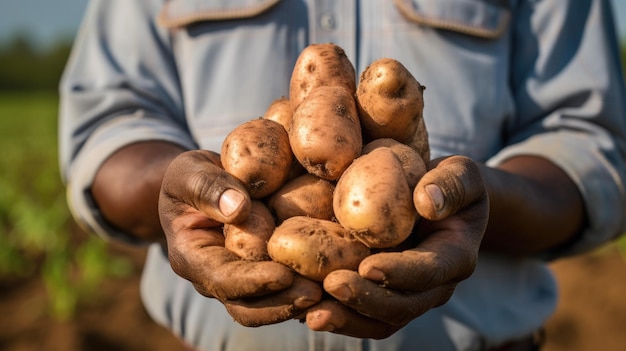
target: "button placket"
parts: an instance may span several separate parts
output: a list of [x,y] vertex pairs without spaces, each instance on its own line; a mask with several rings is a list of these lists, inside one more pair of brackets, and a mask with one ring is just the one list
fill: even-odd
[[331,31],[335,29],[336,25],[336,20],[334,15],[330,12],[324,12],[320,17],[319,22],[320,28],[326,31]]
[[326,43],[331,42],[336,44],[344,49],[353,63],[355,58],[356,52],[357,14],[357,5],[355,0],[343,0],[339,1],[333,0],[314,0],[310,2],[311,6],[310,29],[310,43]]

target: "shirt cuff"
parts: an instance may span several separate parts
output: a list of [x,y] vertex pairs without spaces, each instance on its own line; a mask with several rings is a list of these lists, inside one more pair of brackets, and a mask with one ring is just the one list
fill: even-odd
[[546,253],[544,259],[550,259],[582,253],[596,248],[615,238],[625,230],[624,216],[622,212],[626,205],[626,197],[623,184],[619,174],[624,174],[624,170],[615,168],[624,166],[621,160],[612,164],[609,160],[610,156],[619,159],[614,147],[607,145],[601,145],[606,149],[601,149],[589,136],[581,133],[563,132],[556,132],[549,135],[538,135],[518,144],[507,147],[488,161],[487,165],[493,167],[497,166],[507,159],[515,156],[528,155],[546,158],[566,172],[578,188],[583,199],[587,215],[587,224],[577,239],[562,248]]
[[163,121],[147,117],[141,112],[133,115],[119,116],[114,120],[103,125],[91,137],[83,147],[72,163],[70,172],[71,176],[67,182],[67,196],[69,208],[77,222],[84,230],[95,233],[107,239],[115,239],[134,244],[142,244],[142,241],[109,225],[102,215],[91,195],[91,187],[96,174],[102,163],[116,151],[129,144],[146,141],[161,141],[170,142],[189,150],[198,148],[188,134],[179,128]]

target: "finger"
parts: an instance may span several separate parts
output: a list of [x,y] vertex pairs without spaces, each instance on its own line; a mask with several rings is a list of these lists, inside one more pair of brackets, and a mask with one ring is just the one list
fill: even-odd
[[402,293],[382,286],[361,277],[355,272],[347,270],[337,270],[328,275],[324,281],[324,289],[341,303],[368,317],[394,325],[401,326],[421,315],[430,309],[441,305],[449,299],[454,289],[452,284],[441,285],[429,290],[418,293]]
[[222,223],[238,223],[248,216],[252,204],[248,193],[244,186],[235,178],[222,169],[218,155],[209,151],[199,150],[186,152],[178,156],[169,166],[164,177],[161,195],[161,201],[176,204],[182,202],[200,211],[210,218]]
[[245,326],[253,327],[277,323],[294,318],[302,313],[307,308],[312,306],[320,301],[322,296],[322,289],[319,283],[307,279],[302,277],[296,276],[293,281],[293,283],[288,289],[269,295],[261,297],[225,301],[224,304],[231,316],[239,323]]
[[454,215],[443,220],[437,221],[421,220],[415,229],[418,233],[422,233],[422,240],[416,247],[399,252],[388,252],[372,255],[366,258],[360,263],[358,271],[362,277],[401,291],[424,291],[439,285],[458,282],[470,276],[473,272],[477,263],[480,244],[486,228],[488,216],[488,205],[486,200],[476,202],[465,208]]
[[238,299],[244,297],[259,296],[284,289],[290,286],[293,281],[293,274],[286,266],[270,261],[261,261],[257,262],[240,260],[238,256],[221,246],[207,245],[205,237],[211,237],[217,234],[210,231],[198,231],[187,233],[192,238],[176,245],[168,245],[168,254],[170,263],[174,272],[193,283],[197,291],[205,296],[214,297],[222,301],[230,299]]
[[399,328],[365,316],[349,308],[334,300],[325,300],[307,310],[306,319],[307,326],[314,331],[326,331],[338,334],[361,338],[383,339],[388,337],[398,330]]
[[417,210],[421,216],[430,220],[439,220],[447,217],[473,202],[486,197],[486,192],[481,173],[478,167],[471,159],[461,156],[453,156],[447,158],[433,161],[430,167],[435,166],[422,177],[414,191],[414,202]]
[[424,292],[440,286],[458,282],[470,276],[473,272],[476,264],[477,254],[477,248],[470,248],[462,249],[457,247],[458,243],[447,243],[442,240],[437,240],[437,243],[429,242],[417,248],[401,252],[381,253],[369,256],[361,262],[358,271],[360,276],[377,284],[397,291],[416,292]]

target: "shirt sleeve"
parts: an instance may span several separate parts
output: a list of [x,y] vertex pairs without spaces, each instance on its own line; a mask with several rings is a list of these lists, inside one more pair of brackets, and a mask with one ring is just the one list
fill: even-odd
[[534,155],[549,159],[564,170],[576,184],[584,200],[588,219],[587,225],[576,241],[559,250],[547,254],[549,258],[578,253],[598,247],[622,234],[625,228],[626,199],[624,185],[626,171],[624,159],[626,140],[625,95],[616,34],[609,0],[571,1],[522,1],[515,11],[517,17],[515,26],[511,82],[519,115],[512,118],[506,129],[507,147],[487,162],[494,167],[504,160],[517,155]]
[[186,124],[174,60],[171,53],[168,33],[155,25],[154,19],[161,6],[160,1],[97,0],[89,3],[60,85],[60,117],[59,128],[61,173],[67,188],[68,203],[75,218],[85,229],[108,238],[115,238],[130,242],[136,241],[131,236],[115,229],[106,223],[92,199],[90,189],[95,175],[100,165],[115,151],[126,145],[142,141],[156,140],[174,143],[188,149],[196,148]]

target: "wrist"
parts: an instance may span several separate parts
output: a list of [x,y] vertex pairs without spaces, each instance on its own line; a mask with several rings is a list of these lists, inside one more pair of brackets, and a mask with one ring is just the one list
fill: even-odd
[[108,221],[110,225],[141,240],[151,242],[164,242],[165,238],[160,224],[158,212],[158,203],[159,193],[163,176],[170,162],[179,154],[186,150],[174,144],[156,141],[131,144],[122,148],[110,156],[99,169],[95,177],[91,191],[94,199],[104,218]]

